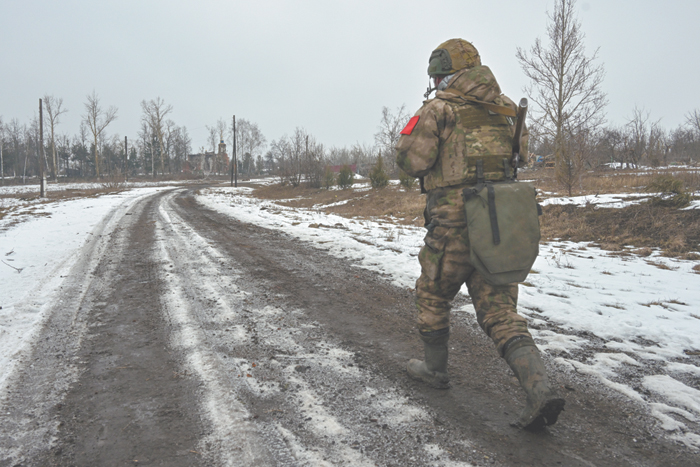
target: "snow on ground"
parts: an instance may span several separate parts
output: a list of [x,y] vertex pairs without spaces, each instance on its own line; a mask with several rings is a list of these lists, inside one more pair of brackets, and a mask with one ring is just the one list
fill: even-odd
[[116,207],[131,204],[140,198],[165,188],[141,188],[115,194],[56,202],[44,203],[34,206],[33,212],[22,214],[23,222],[15,223],[16,219],[6,217],[0,221],[0,390],[18,358],[26,349],[43,320],[45,311],[52,303],[52,299],[61,286],[62,280],[81,256],[81,248],[95,235],[108,233],[104,228],[103,221]]
[[[596,377],[606,386],[648,407],[672,437],[694,448],[700,448],[700,433],[693,433],[682,419],[696,424],[700,417],[700,391],[683,383],[690,377],[697,377],[700,369],[691,362],[687,353],[700,351],[700,276],[691,269],[697,262],[661,257],[657,251],[646,257],[609,252],[582,244],[567,242],[542,243],[540,254],[526,283],[520,288],[519,311],[530,319],[533,335],[543,350],[553,356],[562,369]],[[425,229],[364,220],[349,219],[320,212],[321,205],[307,210],[290,208],[252,197],[250,188],[226,188],[203,189],[198,199],[202,204],[239,220],[282,231],[302,241],[307,241],[337,257],[356,261],[359,266],[381,273],[399,287],[413,287],[420,271],[416,256],[422,244]],[[660,374],[644,377],[643,388],[627,386],[624,374],[629,368],[649,366],[658,365]],[[599,197],[602,205],[620,207],[629,194]],[[601,344],[604,352],[596,351],[590,359],[581,350],[600,349]],[[454,312],[474,313],[473,307],[467,306]],[[579,199],[568,199],[575,204],[586,203]],[[555,331],[543,329],[546,323]]]
[[[627,206],[638,204],[648,200],[652,197],[662,197],[665,195],[658,193],[627,193],[625,194],[601,194],[570,197],[549,197],[541,201],[541,205],[567,205],[572,204],[581,207],[592,205],[599,208],[623,208]],[[689,206],[683,209],[700,209],[700,200],[693,200]],[[694,196],[700,196],[700,192],[693,193]]]

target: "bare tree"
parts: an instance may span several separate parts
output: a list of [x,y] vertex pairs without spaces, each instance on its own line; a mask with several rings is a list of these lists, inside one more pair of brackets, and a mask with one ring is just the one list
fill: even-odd
[[276,174],[279,176],[281,185],[293,181],[293,169],[290,155],[291,151],[291,145],[288,135],[284,135],[278,139],[271,142],[270,149],[266,156],[268,162],[274,164]]
[[621,161],[624,143],[624,134],[622,129],[612,127],[603,129],[599,144],[599,149],[603,152],[604,160],[613,164]]
[[604,108],[607,103],[606,95],[601,88],[605,72],[602,65],[597,65],[598,49],[590,56],[586,55],[583,41],[585,37],[574,11],[576,0],[555,0],[554,14],[548,14],[547,36],[550,43],[544,47],[539,37],[528,53],[518,47],[516,56],[524,72],[532,83],[524,90],[535,105],[534,109],[538,122],[554,141],[554,150],[557,167],[557,177],[562,184],[569,187],[573,186],[573,181],[567,178],[579,176],[583,168],[576,166],[576,155],[567,150],[572,146],[566,142],[568,138],[580,140],[580,136],[591,135],[594,130],[604,122]]
[[700,138],[700,110],[697,109],[691,112],[686,115],[686,124],[699,140]]
[[218,143],[218,137],[217,139],[218,131],[216,127],[217,126],[212,126],[206,125],[206,128],[208,132],[207,140],[209,144],[209,148],[210,146],[212,148],[212,152],[216,152],[216,147]]
[[696,133],[687,125],[680,126],[671,133],[671,144],[670,157],[674,160],[691,162],[694,156],[695,158],[700,151],[700,150]]
[[311,135],[302,130],[304,139],[304,155],[302,161],[302,169],[307,185],[312,188],[321,188],[325,171],[326,159],[324,146],[320,143]]
[[176,166],[176,170],[180,171],[188,156],[192,150],[192,141],[185,126],[181,127],[177,127],[174,132],[175,133],[174,144],[174,151]]
[[660,120],[650,122],[650,112],[635,106],[632,117],[628,119],[626,126],[629,158],[631,163],[636,167],[645,157],[651,161],[654,157],[653,151],[655,151],[658,143],[663,133],[660,126]]
[[295,187],[299,186],[302,180],[305,152],[306,138],[307,134],[304,129],[297,127],[293,135],[289,140],[288,151],[288,158],[291,171],[288,181]]
[[397,170],[396,161],[396,152],[395,147],[399,139],[401,130],[403,129],[408,119],[408,115],[405,109],[405,105],[399,106],[394,114],[388,107],[382,107],[382,116],[378,130],[374,137],[376,144],[381,152],[386,156],[389,163],[389,171],[391,175],[395,175]]
[[253,168],[255,160],[261,157],[266,145],[266,139],[260,130],[257,124],[244,119],[239,119],[236,123],[236,140],[239,153],[242,154],[242,167],[244,171]]
[[43,99],[44,106],[48,117],[48,123],[50,134],[50,140],[52,151],[52,177],[58,182],[58,175],[56,151],[55,134],[56,127],[59,123],[60,119],[60,115],[69,111],[63,107],[63,98],[56,98],[51,95],[45,95]]
[[93,94],[87,96],[87,101],[84,105],[87,114],[83,115],[83,120],[87,125],[93,136],[94,150],[94,156],[96,176],[100,177],[100,164],[98,152],[98,138],[109,124],[117,118],[117,108],[113,106],[106,110],[101,107],[99,98],[93,89]]
[[88,131],[85,121],[82,121],[79,127],[79,132],[74,138],[73,146],[71,149],[73,159],[78,161],[79,165],[79,175],[84,178],[86,171],[86,166],[89,161],[89,149],[87,145]]
[[[172,110],[172,105],[166,105],[164,100],[158,97],[154,100],[146,101],[144,100],[140,103],[143,111],[143,120],[150,128],[153,134],[157,137],[159,146],[161,175],[165,173],[165,165],[164,161],[165,153],[164,146],[165,118]],[[155,177],[155,171],[153,171],[153,177]]]

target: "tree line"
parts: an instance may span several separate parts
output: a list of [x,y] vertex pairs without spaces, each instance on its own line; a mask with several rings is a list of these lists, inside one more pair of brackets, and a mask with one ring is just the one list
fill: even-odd
[[[171,176],[182,174],[226,174],[230,169],[234,135],[233,124],[220,117],[214,125],[207,125],[207,147],[201,146],[198,154],[193,154],[192,140],[185,126],[178,126],[170,117],[174,108],[159,97],[141,102],[142,114],[137,138],[126,141],[119,135],[108,133],[109,125],[118,118],[118,108],[105,105],[94,91],[85,99],[79,130],[73,135],[61,131],[61,118],[67,111],[62,98],[49,95],[43,97],[44,118],[43,153],[40,146],[39,120],[36,115],[28,122],[22,123],[16,117],[6,121],[0,115],[0,179],[25,180],[39,175],[41,163],[49,180],[102,177]],[[350,147],[326,147],[305,129],[298,127],[293,133],[268,142],[257,123],[244,119],[237,119],[235,131],[237,170],[243,176],[267,175],[279,177],[281,182],[297,186],[303,182],[312,186],[321,186],[328,177],[327,166],[343,165],[354,166],[359,174],[367,175],[380,154],[384,154],[389,175],[396,176],[398,172],[393,155],[393,147],[408,116],[403,106],[394,111],[384,107],[373,145],[357,143]],[[226,158],[218,150],[220,141],[229,144]],[[197,156],[206,156],[210,164],[204,168]]]
[[191,140],[185,126],[180,127],[166,117],[173,110],[159,98],[141,103],[143,114],[138,139],[129,141],[128,147],[118,134],[108,134],[108,127],[118,116],[118,110],[115,106],[105,107],[94,91],[86,97],[80,125],[77,134],[72,135],[60,131],[61,116],[68,112],[61,98],[50,95],[43,96],[44,119],[43,152],[40,146],[39,120],[36,115],[27,123],[22,123],[16,117],[5,122],[0,115],[0,170],[2,178],[24,179],[38,175],[42,163],[49,179],[111,176],[171,174],[179,172],[191,149]]

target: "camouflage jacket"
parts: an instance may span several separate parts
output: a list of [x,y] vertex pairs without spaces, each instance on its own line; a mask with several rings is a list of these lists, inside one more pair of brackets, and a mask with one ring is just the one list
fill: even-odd
[[[510,162],[514,129],[514,119],[490,111],[472,100],[476,100],[517,109],[516,104],[503,94],[490,69],[484,65],[458,71],[452,78],[445,90],[436,92],[436,99],[427,100],[414,117],[415,126],[409,131],[410,124],[403,132],[397,144],[397,163],[407,174],[417,177],[424,177],[425,187],[429,191],[438,188],[451,187],[477,183],[477,160],[483,167],[485,180],[504,180],[508,175],[508,169],[503,167]],[[521,164],[525,164],[528,156],[527,146],[528,134],[525,127],[521,141]]]

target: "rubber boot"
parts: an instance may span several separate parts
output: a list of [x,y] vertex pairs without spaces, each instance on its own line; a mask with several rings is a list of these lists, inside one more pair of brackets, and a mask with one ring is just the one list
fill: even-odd
[[507,351],[504,357],[510,367],[519,381],[527,396],[527,403],[518,421],[514,425],[530,431],[536,431],[555,423],[564,407],[565,401],[557,396],[550,386],[544,365],[537,347],[533,345],[525,345]]
[[425,360],[421,361],[416,359],[412,359],[408,362],[407,369],[408,375],[414,379],[420,380],[437,389],[445,389],[449,387],[449,378],[447,372],[447,368],[448,350],[447,343],[449,339],[449,329],[427,333],[420,333],[420,336],[424,343],[424,348]]

